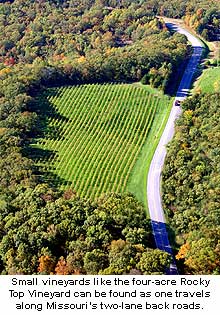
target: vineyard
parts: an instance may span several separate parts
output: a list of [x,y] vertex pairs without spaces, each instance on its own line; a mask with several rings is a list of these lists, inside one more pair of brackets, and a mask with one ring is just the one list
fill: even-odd
[[71,87],[51,88],[36,98],[38,103],[44,111],[45,134],[32,145],[32,151],[38,148],[38,153],[35,157],[37,167],[47,176],[47,181],[54,181],[63,189],[71,188],[84,197],[94,198],[105,192],[126,192],[129,180],[136,175],[132,172],[146,141],[156,116],[160,114],[162,108],[168,108],[168,98],[154,95],[141,85],[117,84],[89,84]]

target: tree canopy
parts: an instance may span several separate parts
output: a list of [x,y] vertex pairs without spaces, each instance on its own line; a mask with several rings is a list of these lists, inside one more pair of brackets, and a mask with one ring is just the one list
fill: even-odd
[[[13,1],[0,1],[0,258],[0,272],[10,274],[91,274],[162,273],[170,260],[169,255],[154,249],[150,225],[146,219],[143,207],[130,195],[121,196],[113,193],[107,196],[101,196],[95,202],[78,198],[77,192],[55,190],[41,178],[28,154],[29,143],[41,132],[41,124],[35,98],[36,94],[48,86],[112,81],[131,82],[142,80],[143,83],[165,90],[182,63],[191,53],[185,36],[170,33],[162,20],[157,17],[159,13],[171,16],[185,17],[187,23],[208,38],[214,39],[219,28],[219,7],[217,1],[212,1],[209,11],[199,10],[205,1],[165,1],[97,0],[85,1],[15,0]],[[218,242],[209,240],[200,241],[195,234],[189,234],[189,229],[197,231],[200,225],[207,229],[214,224],[218,229],[218,188],[218,173],[214,170],[218,169],[218,126],[213,122],[218,121],[217,105],[219,96],[198,96],[185,103],[186,109],[179,123],[175,142],[177,146],[171,145],[164,175],[166,186],[164,193],[164,202],[178,233],[187,233],[186,246],[180,254],[190,270],[198,271],[199,262],[192,239],[200,246],[202,254],[205,246],[214,267],[203,267],[211,273],[218,272]],[[168,2],[172,5],[170,11],[164,9]],[[190,252],[194,258],[190,261],[188,256]],[[199,146],[196,139],[201,139]]]
[[218,248],[219,244],[220,210],[219,206],[220,202],[219,195],[220,188],[219,173],[219,121],[220,117],[219,108],[219,102],[220,96],[218,92],[214,94],[198,94],[186,100],[183,105],[183,113],[176,126],[176,133],[173,141],[169,144],[165,167],[163,173],[163,197],[164,205],[169,216],[171,224],[184,243],[178,255],[178,259],[185,259],[185,263],[190,272],[207,274],[219,272],[219,255]]

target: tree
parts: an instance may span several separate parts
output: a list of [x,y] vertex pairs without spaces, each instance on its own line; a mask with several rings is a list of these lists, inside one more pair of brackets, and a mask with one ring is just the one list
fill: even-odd
[[220,247],[219,240],[220,230],[219,225],[218,227],[209,229],[203,227],[200,231],[194,231],[189,233],[186,243],[181,247],[179,252],[176,259],[184,259],[184,263],[190,273],[195,274],[219,274],[220,270]]
[[137,249],[131,244],[123,240],[119,239],[120,240],[115,240],[111,243],[108,257],[109,261],[109,266],[102,272],[105,274],[124,274],[129,272],[132,268],[136,266],[136,259]]
[[39,260],[38,272],[41,274],[52,274],[54,272],[55,262],[53,258],[48,255],[44,255],[40,257]]
[[85,254],[84,261],[84,268],[86,272],[86,274],[93,274],[95,275],[99,273],[99,271],[100,271],[106,267],[107,263],[107,255],[101,250],[99,249],[95,249],[90,252],[88,252]]
[[171,262],[171,255],[158,249],[152,250],[154,249],[149,249],[143,253],[137,266],[143,273],[144,274],[163,274],[165,273],[165,269],[168,267]]
[[64,257],[62,256],[57,263],[56,267],[55,268],[55,274],[58,275],[68,275],[69,273],[69,271],[67,263]]

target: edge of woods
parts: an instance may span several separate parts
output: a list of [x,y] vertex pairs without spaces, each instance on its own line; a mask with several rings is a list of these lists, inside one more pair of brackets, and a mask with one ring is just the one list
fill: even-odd
[[[191,28],[185,25],[184,21],[177,19],[162,17],[165,22],[176,22],[180,26],[185,29],[191,34],[199,39],[203,46],[203,52],[201,61],[192,79],[191,85],[187,99],[192,96],[196,94],[198,89],[200,88],[201,81],[204,77],[206,73],[211,70],[215,71],[215,68],[213,69],[208,66],[208,69],[205,63],[209,64],[213,57],[216,53],[213,43],[206,40],[200,35]],[[166,227],[171,247],[175,252],[177,249],[177,244],[175,238],[175,234],[174,230],[170,226],[170,225],[166,223]],[[179,75],[178,82],[175,87],[174,97],[171,99],[174,100],[176,91],[178,90],[178,86],[180,82],[188,60],[187,60],[183,67],[183,71]],[[161,136],[165,127],[167,121],[172,107],[172,103],[170,109],[167,115],[168,115],[162,129]],[[165,210],[164,214],[166,222],[169,222],[169,218]],[[155,151],[157,146],[157,145],[154,148],[153,155]],[[166,157],[163,166],[164,168],[166,161]],[[182,115],[181,112],[180,117],[176,120],[180,119]],[[161,187],[162,185],[162,177],[161,179]],[[147,201],[147,194],[146,196],[146,203]],[[147,206],[147,212],[148,210],[148,204]],[[159,139],[157,143],[159,143]],[[175,131],[174,134],[175,136]]]
[[172,107],[173,99],[158,90],[146,85],[142,85],[140,82],[131,84],[145,90],[148,93],[159,100],[154,119],[151,126],[144,144],[141,149],[137,159],[129,176],[128,181],[126,187],[126,191],[131,193],[145,206],[147,216],[149,217],[148,212],[146,193],[147,181],[147,175],[154,152],[157,146],[169,116],[170,111]]
[[[149,93],[158,97],[164,106],[158,106],[156,114],[146,140],[141,150],[129,177],[126,190],[128,192],[130,192],[135,195],[138,200],[141,201],[145,208],[147,216],[149,217],[147,197],[146,193],[147,181],[147,176],[151,161],[160,139],[169,117],[170,112],[172,107],[174,97],[164,94],[158,90],[151,87],[147,85],[142,85],[140,82],[132,84],[140,86],[144,89]],[[178,82],[180,80],[184,69],[182,69],[179,74]],[[209,51],[207,44],[203,42],[206,48],[207,52]],[[201,73],[201,68],[199,72],[197,75],[198,77]],[[179,85],[175,86],[175,91]]]
[[[161,106],[157,110],[157,115],[156,115],[145,143],[135,164],[131,174],[130,179],[128,183],[127,190],[135,195],[137,199],[143,203],[146,211],[147,216],[149,217],[148,205],[148,201],[146,192],[147,188],[147,176],[150,166],[151,161],[160,139],[169,117],[173,102],[173,96],[171,99],[167,98],[167,106]],[[156,93],[157,90],[152,89],[150,93]],[[162,95],[163,98],[166,95]]]
[[[128,184],[128,190],[135,194],[138,200],[144,204],[148,216],[149,218],[148,204],[148,200],[146,192],[147,184],[147,176],[152,158],[157,147],[167,122],[172,108],[174,98],[186,66],[188,60],[186,60],[176,79],[176,81],[172,95],[174,95],[170,99],[168,108],[160,113],[156,118],[153,123],[146,142],[142,149],[139,157],[134,167],[132,172],[137,172],[137,176],[132,176]],[[210,59],[211,48],[210,43],[205,40],[194,31],[188,27],[185,26],[184,22],[180,23],[178,19],[178,24],[185,28],[193,35],[199,38],[203,45],[204,46],[203,59]],[[204,68],[202,63],[198,69],[193,80],[189,96],[192,94],[195,89],[194,85],[197,79],[202,75]],[[162,17],[166,21],[175,21],[175,19],[171,19]],[[166,214],[164,214],[166,218],[167,220]],[[155,90],[155,92],[159,90]],[[152,91],[153,94],[153,88]]]

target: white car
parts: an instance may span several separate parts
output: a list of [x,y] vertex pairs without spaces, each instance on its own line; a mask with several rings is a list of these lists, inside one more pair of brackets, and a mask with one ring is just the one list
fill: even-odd
[[174,105],[176,106],[180,106],[181,102],[180,100],[175,100]]

